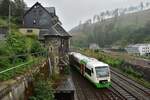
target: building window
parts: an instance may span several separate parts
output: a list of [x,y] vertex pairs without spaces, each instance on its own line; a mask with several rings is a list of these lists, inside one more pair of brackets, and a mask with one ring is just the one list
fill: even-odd
[[32,30],[27,30],[28,33],[32,33],[34,31]]
[[33,20],[33,24],[36,24],[36,20]]
[[53,52],[53,47],[49,47],[49,52]]
[[58,57],[55,58],[55,63],[58,63],[59,61]]

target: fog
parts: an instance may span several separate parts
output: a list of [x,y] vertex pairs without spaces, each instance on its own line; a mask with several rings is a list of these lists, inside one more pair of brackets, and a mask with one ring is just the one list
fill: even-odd
[[44,6],[54,6],[56,8],[56,12],[60,19],[60,20],[63,24],[64,28],[68,31],[75,26],[77,26],[78,25],[80,20],[83,22],[88,19],[93,17],[96,14],[100,14],[100,12],[107,10],[118,8],[123,8],[140,4],[141,1],[146,2],[150,1],[148,0],[24,0],[27,4],[28,6],[32,6],[34,3],[38,1],[39,2]]

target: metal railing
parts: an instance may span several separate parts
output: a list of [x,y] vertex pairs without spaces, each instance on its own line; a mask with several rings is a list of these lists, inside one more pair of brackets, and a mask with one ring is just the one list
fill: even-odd
[[[10,56],[0,57],[0,59],[13,59],[12,64],[13,65],[14,65],[16,66],[10,67],[9,67],[6,69],[4,69],[4,68],[0,70],[0,80],[4,80],[2,79],[6,77],[4,76],[10,77],[5,79],[8,79],[14,77],[16,74],[20,72],[21,74],[21,70],[23,72],[25,68],[26,70],[29,69],[34,66],[39,64],[47,58],[47,52],[35,52],[37,53],[24,54],[20,55]],[[29,61],[25,61],[21,62],[20,63],[16,65],[15,65],[16,62],[17,58],[23,58],[28,56],[29,54],[31,57]]]

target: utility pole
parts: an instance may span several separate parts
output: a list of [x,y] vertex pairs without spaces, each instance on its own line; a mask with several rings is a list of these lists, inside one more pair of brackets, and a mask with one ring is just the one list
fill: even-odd
[[11,3],[9,3],[9,35],[11,32]]

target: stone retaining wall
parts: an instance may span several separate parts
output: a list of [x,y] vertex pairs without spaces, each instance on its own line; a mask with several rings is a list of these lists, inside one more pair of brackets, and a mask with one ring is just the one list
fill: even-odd
[[44,73],[45,77],[48,77],[48,72],[46,72],[50,70],[48,70],[49,66],[48,68],[48,63],[49,62],[45,61],[44,62],[38,65],[35,65],[32,70],[31,70],[27,73],[18,77],[15,79],[10,80],[0,83],[0,100],[28,100],[31,95],[32,95],[33,89],[33,76],[36,72],[36,74],[40,72],[40,73]]

